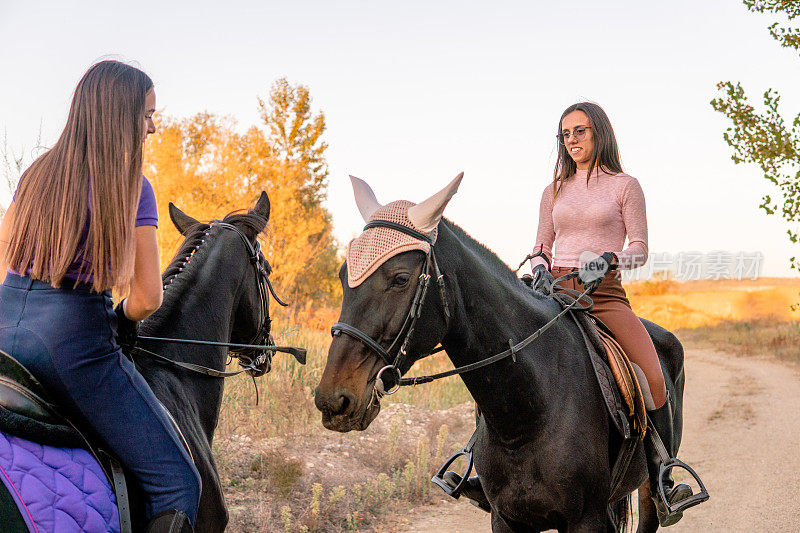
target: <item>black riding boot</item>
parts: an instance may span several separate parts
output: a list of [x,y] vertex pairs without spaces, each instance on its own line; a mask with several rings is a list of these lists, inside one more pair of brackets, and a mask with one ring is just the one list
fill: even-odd
[[164,511],[152,517],[145,530],[145,533],[193,533],[193,527],[186,514],[179,510],[171,509],[173,510]]
[[[647,464],[650,483],[650,494],[655,503],[659,522],[661,527],[666,527],[674,524],[682,518],[683,512],[670,514],[665,503],[661,499],[658,493],[658,483],[660,467],[663,462],[657,451],[651,442],[649,437],[645,437],[645,447],[647,458]],[[646,413],[655,428],[671,458],[676,454],[674,439],[674,432],[672,411],[670,398],[668,394],[667,401],[660,407]],[[670,472],[664,475],[664,484],[666,497],[670,505],[692,496],[692,490],[688,485],[682,484],[675,486]]]
[[[487,512],[491,512],[491,508],[487,498],[483,490],[480,480],[478,476],[473,476],[468,478],[464,486],[459,493],[459,495],[468,498],[473,505]],[[442,478],[453,488],[457,487],[463,478],[460,475],[452,471],[446,471]]]

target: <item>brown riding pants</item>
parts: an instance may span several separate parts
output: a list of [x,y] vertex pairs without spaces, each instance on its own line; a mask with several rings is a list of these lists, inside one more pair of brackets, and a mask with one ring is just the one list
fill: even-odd
[[[646,329],[632,310],[621,282],[620,271],[610,271],[590,296],[595,304],[591,314],[604,323],[611,331],[615,339],[622,347],[629,359],[641,367],[647,379],[656,407],[662,406],[666,399],[666,390],[663,376],[656,351],[651,338]],[[577,277],[560,283],[560,286],[583,292],[585,288]],[[578,269],[571,267],[564,267],[554,266],[550,272],[556,279],[565,274]]]

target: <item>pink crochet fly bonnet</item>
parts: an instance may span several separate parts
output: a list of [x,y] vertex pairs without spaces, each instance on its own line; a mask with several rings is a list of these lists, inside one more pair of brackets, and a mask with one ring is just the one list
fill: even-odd
[[[443,189],[426,200],[418,204],[405,200],[399,200],[383,205],[378,202],[372,190],[366,182],[351,176],[356,202],[365,221],[382,220],[400,224],[429,236],[435,242],[437,235],[437,226],[442,217],[443,210],[457,189],[463,176],[463,172]],[[357,287],[391,257],[406,251],[417,250],[427,254],[431,248],[429,243],[397,230],[385,227],[368,228],[349,243],[346,256],[348,284],[350,288]]]
[[[407,251],[418,250],[426,254],[430,251],[430,244],[394,229],[384,227],[368,228],[350,242],[346,256],[347,263],[348,285],[352,288],[358,286],[387,260],[396,255]],[[431,236],[435,242],[436,234],[436,228],[430,233],[424,232],[410,221],[408,214],[409,207],[417,205],[409,201],[400,200],[389,203],[379,208],[370,216],[369,221],[376,220],[382,220],[394,222]]]

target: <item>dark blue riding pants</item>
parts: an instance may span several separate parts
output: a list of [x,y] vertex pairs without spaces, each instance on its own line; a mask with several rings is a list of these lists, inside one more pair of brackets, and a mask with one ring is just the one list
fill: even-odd
[[119,458],[128,470],[135,476],[148,498],[146,511],[149,517],[169,509],[182,510],[194,523],[201,490],[199,473],[183,446],[164,409],[144,379],[121,351],[115,340],[116,319],[109,291],[101,294],[90,291],[87,285],[77,284],[72,288],[57,289],[46,283],[9,273],[0,289],[0,348],[20,361],[44,386],[52,400],[62,406],[74,421],[93,430]]

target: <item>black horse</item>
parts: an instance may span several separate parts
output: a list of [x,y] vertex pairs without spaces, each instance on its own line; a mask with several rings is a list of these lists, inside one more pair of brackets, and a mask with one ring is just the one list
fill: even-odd
[[[143,336],[195,339],[245,344],[250,343],[269,320],[266,308],[262,310],[263,288],[258,285],[264,282],[254,267],[250,251],[239,234],[223,225],[230,224],[239,230],[253,246],[269,220],[270,204],[267,194],[262,193],[254,208],[247,213],[227,215],[221,224],[204,224],[190,217],[171,204],[169,211],[172,222],[185,238],[178,252],[163,274],[165,287],[163,303],[158,311],[142,322],[139,334]],[[202,479],[202,490],[195,528],[199,532],[224,532],[228,518],[223,492],[213,456],[211,445],[220,412],[224,380],[185,370],[142,355],[134,349],[135,363],[156,395],[175,419],[187,442]],[[202,346],[139,340],[136,345],[175,361],[190,363],[224,371],[229,349],[221,346]],[[270,360],[266,358],[259,372],[268,372]]]
[[[575,321],[566,315],[515,356],[460,375],[482,412],[475,447],[475,464],[490,503],[493,531],[612,531],[622,526],[627,509],[627,497],[612,505],[616,519],[609,517],[611,468],[620,441],[606,411],[584,340]],[[439,292],[432,281],[399,369],[402,374],[420,357],[431,352],[440,342],[456,367],[478,362],[529,336],[561,311],[560,303],[524,285],[502,261],[449,220],[439,219],[434,249],[445,287]],[[409,250],[387,259],[357,287],[348,286],[346,263],[339,272],[344,292],[340,322],[364,333],[385,350],[405,327],[421,274],[428,271],[426,254]],[[366,341],[346,331],[334,337],[315,400],[325,427],[337,431],[364,430],[379,413],[381,393],[375,391],[376,375],[387,364]],[[649,321],[643,320],[660,356],[668,390],[674,400],[676,440],[679,444],[682,423],[683,355],[681,344],[672,333]],[[653,531],[659,527],[655,507],[649,496],[644,451],[640,442],[622,486],[626,495],[641,486],[639,531]]]
[[[163,274],[164,300],[158,311],[141,323],[138,339],[133,345],[123,342],[123,348],[177,424],[202,478],[202,489],[195,526],[197,532],[219,532],[225,529],[228,519],[224,498],[211,447],[220,412],[224,377],[246,372],[255,377],[269,372],[274,352],[292,353],[301,363],[305,362],[304,349],[274,346],[270,331],[269,298],[275,295],[269,280],[270,267],[260,250],[257,238],[268,224],[271,203],[263,191],[254,208],[248,212],[230,214],[220,221],[200,223],[170,204],[170,218],[185,239],[175,257]],[[55,414],[52,406],[36,398],[47,394],[12,358],[5,356],[2,360],[6,393],[2,419],[11,434],[56,446],[83,446],[84,441]],[[0,517],[6,520],[0,529],[12,531],[28,530],[11,497],[0,482]],[[133,479],[129,476],[131,518],[134,531],[144,530],[144,500]],[[242,370],[225,372],[229,349],[239,358]],[[120,505],[120,518],[127,517]],[[91,439],[91,428],[84,428]]]

